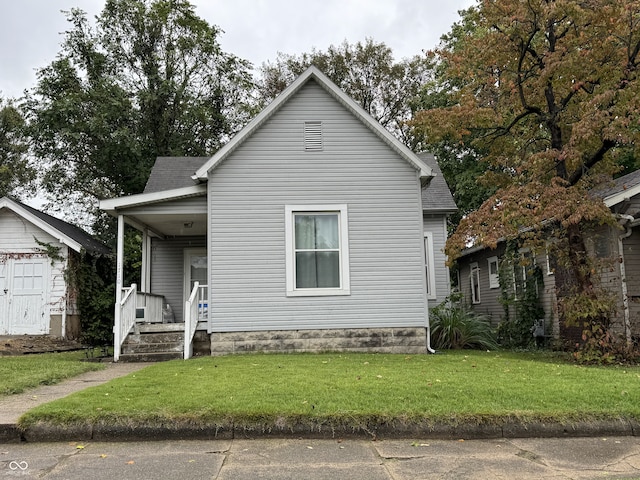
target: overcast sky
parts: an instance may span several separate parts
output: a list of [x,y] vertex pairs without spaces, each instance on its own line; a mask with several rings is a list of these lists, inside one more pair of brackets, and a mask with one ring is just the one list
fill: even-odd
[[[458,10],[471,6],[475,0],[192,0],[200,17],[224,30],[220,40],[223,50],[248,60],[257,66],[268,60],[274,60],[278,52],[293,54],[308,52],[314,47],[324,50],[345,40],[355,43],[369,37],[392,48],[396,59],[413,56],[434,47],[442,34],[448,32],[452,23],[458,19]],[[0,97],[20,97],[23,90],[35,86],[35,71],[49,64],[60,50],[61,33],[70,28],[62,11],[76,7],[82,9],[92,18],[99,14],[104,5],[104,0],[0,0]]]

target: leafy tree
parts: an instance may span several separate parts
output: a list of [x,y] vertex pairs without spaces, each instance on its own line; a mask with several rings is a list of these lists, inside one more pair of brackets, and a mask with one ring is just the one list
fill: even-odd
[[405,124],[412,116],[411,104],[430,75],[430,62],[423,56],[416,56],[396,62],[393,57],[392,50],[383,43],[375,43],[370,37],[363,43],[350,44],[345,41],[339,46],[330,46],[326,52],[316,50],[298,55],[288,55],[280,53],[274,63],[266,62],[261,67],[262,78],[260,84],[261,98],[266,102],[272,100],[309,66],[314,65],[351,97],[365,110],[401,140],[411,145],[410,128]]
[[17,198],[23,194],[31,191],[35,173],[27,158],[28,144],[24,132],[25,121],[19,110],[10,101],[6,101],[0,98],[0,197],[11,195]]
[[[458,212],[448,217],[450,231],[454,231],[461,219],[479,208],[481,204],[495,192],[496,188],[482,181],[483,175],[489,167],[480,150],[480,146],[469,141],[461,142],[454,136],[444,134],[438,138],[427,138],[425,131],[418,123],[412,132],[416,149],[432,151],[436,156],[440,167],[458,207]],[[426,52],[432,65],[433,78],[424,85],[412,108],[413,112],[451,107],[456,104],[455,94],[470,80],[447,68],[449,64],[446,58]],[[461,19],[451,27],[451,31],[441,37],[440,49],[450,52],[460,52],[466,38],[475,34],[477,27],[477,9],[473,7],[459,12]]]
[[611,305],[601,294],[587,255],[584,240],[585,230],[594,224],[612,222],[612,217],[602,202],[592,198],[590,192],[616,172],[619,152],[635,148],[640,139],[638,125],[638,65],[640,49],[640,2],[611,0],[537,0],[526,2],[515,0],[492,0],[481,3],[473,13],[475,24],[473,34],[461,36],[456,48],[442,48],[434,52],[449,77],[465,79],[453,90],[450,105],[421,112],[417,117],[417,125],[431,141],[447,138],[478,149],[491,167],[484,176],[498,190],[479,209],[463,219],[447,245],[447,253],[452,260],[472,241],[494,248],[500,239],[520,236],[529,245],[539,248],[550,234],[559,239],[554,253],[558,263],[556,281],[561,316],[567,324],[606,324]]
[[53,62],[38,73],[38,83],[29,95],[26,102],[34,153],[41,163],[44,188],[59,201],[77,200],[80,205],[95,205],[97,199],[141,192],[156,156],[210,155],[248,120],[252,113],[250,64],[221,50],[218,40],[221,31],[195,15],[193,6],[186,0],[108,0],[93,27],[82,10],[74,9],[66,14],[71,27],[65,34],[61,51]]

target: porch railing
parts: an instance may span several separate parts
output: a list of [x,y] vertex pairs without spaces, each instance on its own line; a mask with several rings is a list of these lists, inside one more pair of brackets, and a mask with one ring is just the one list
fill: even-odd
[[137,320],[138,322],[151,323],[163,323],[163,317],[162,308],[163,306],[164,296],[160,295],[146,293],[138,291],[136,295],[136,310],[143,309],[143,315],[140,319],[139,311]]
[[123,288],[123,295],[119,306],[119,318],[114,327],[114,361],[118,361],[121,351],[121,347],[128,334],[134,325],[136,317],[136,301],[137,285],[133,284],[128,288]]
[[191,358],[193,354],[193,339],[199,321],[207,318],[208,313],[207,286],[198,284],[200,282],[195,282],[189,298],[185,303],[184,317],[185,325],[184,360]]

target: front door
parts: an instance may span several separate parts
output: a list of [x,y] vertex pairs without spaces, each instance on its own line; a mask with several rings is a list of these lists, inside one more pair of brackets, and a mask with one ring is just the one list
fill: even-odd
[[[185,252],[185,270],[184,274],[185,282],[185,302],[189,297],[197,280],[201,287],[208,286],[208,262],[206,249],[187,249]],[[200,317],[206,317],[208,304],[208,288],[202,288],[198,297],[199,304]]]
[[0,334],[16,335],[29,334],[47,334],[49,330],[49,308],[47,298],[47,292],[48,264],[45,258],[24,258],[22,259],[8,259],[0,265]]

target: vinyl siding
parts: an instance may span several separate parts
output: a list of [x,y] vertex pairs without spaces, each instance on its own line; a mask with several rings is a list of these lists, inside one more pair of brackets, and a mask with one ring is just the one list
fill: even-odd
[[[315,82],[310,81],[210,175],[208,184],[210,224],[211,331],[239,331],[422,326],[426,324],[426,304],[422,258],[422,229],[417,172]],[[309,297],[287,297],[285,279],[285,205],[324,205],[346,204],[348,208],[351,294],[343,296]],[[323,151],[304,152],[304,121],[322,121]]]
[[[500,244],[495,250],[486,249],[463,256],[458,261],[460,283],[459,290],[463,295],[467,304],[471,306],[474,311],[489,316],[492,325],[497,326],[505,317],[505,309],[500,301],[501,293],[501,288],[489,288],[489,269],[488,258],[497,257],[500,263],[504,254],[504,245]],[[541,269],[542,283],[538,288],[538,296],[539,302],[545,312],[546,328],[551,328],[554,333],[558,333],[557,317],[555,297],[555,280],[553,274],[548,274],[546,255],[542,254],[536,256],[536,264]],[[480,303],[471,304],[470,265],[476,261],[480,270]],[[513,305],[510,309],[510,315],[514,314],[515,308]]]
[[[58,314],[64,311],[66,296],[66,284],[64,276],[64,271],[67,265],[68,247],[61,243],[57,239],[30,222],[10,211],[3,209],[0,213],[0,254],[14,254],[45,255],[39,253],[42,248],[36,241],[49,244],[54,247],[58,248],[62,260],[49,260],[49,281],[45,291],[51,314]],[[71,310],[75,312],[75,305],[70,305]]]
[[443,215],[423,215],[423,228],[424,232],[431,232],[433,236],[433,247],[436,300],[430,298],[429,303],[430,308],[439,304],[450,294],[450,283],[449,270],[446,264],[446,257],[444,250],[447,235],[446,228],[446,217]]
[[177,323],[183,321],[184,293],[184,250],[190,248],[206,248],[206,237],[178,237],[170,239],[163,240],[152,238],[152,251],[151,292],[165,297],[164,303],[169,303],[173,310]]
[[632,336],[640,337],[640,230],[634,229],[632,235],[623,241],[624,249],[624,256],[627,284],[627,291],[629,303],[629,310]]

